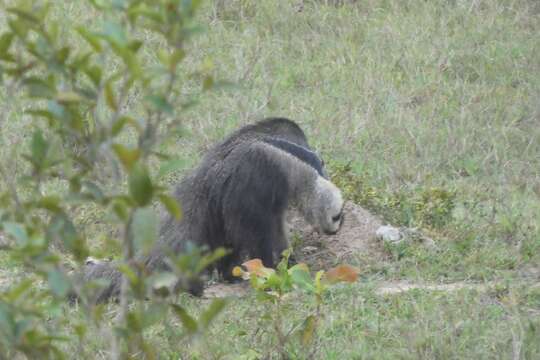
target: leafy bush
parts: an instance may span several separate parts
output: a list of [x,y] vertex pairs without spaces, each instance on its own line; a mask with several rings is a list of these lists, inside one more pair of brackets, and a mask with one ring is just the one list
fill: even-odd
[[[284,251],[282,259],[275,269],[265,268],[260,259],[252,259],[233,269],[233,275],[250,281],[251,286],[256,292],[258,299],[264,303],[269,303],[268,314],[272,321],[272,328],[277,339],[277,348],[283,360],[289,358],[287,350],[292,341],[299,339],[306,358],[314,358],[317,347],[309,348],[316,334],[317,325],[323,317],[321,310],[325,295],[331,285],[341,282],[355,283],[358,276],[358,270],[348,265],[340,265],[327,271],[319,270],[313,277],[306,263],[299,263],[289,268],[288,265],[291,249]],[[315,310],[304,318],[302,323],[286,330],[283,322],[286,297],[296,290],[303,291],[314,297],[316,305]]]
[[[167,192],[152,171],[156,168],[174,170],[175,159],[157,150],[159,144],[177,134],[181,120],[180,114],[201,94],[190,94],[189,98],[179,96],[178,83],[185,79],[201,81],[201,92],[214,86],[209,64],[202,64],[197,73],[185,73],[180,64],[190,54],[186,44],[199,29],[194,16],[200,1],[168,0],[152,1],[132,0],[116,1],[90,0],[88,8],[102,22],[99,26],[65,23],[48,18],[53,2],[20,1],[17,5],[5,8],[8,28],[0,37],[0,79],[10,95],[25,94],[25,113],[31,120],[32,134],[24,158],[26,162],[23,177],[11,177],[11,162],[0,163],[4,186],[0,195],[0,228],[7,236],[7,243],[3,245],[14,259],[25,265],[29,274],[26,279],[0,295],[0,353],[11,355],[20,352],[31,358],[65,357],[61,343],[84,340],[87,322],[72,324],[61,332],[55,326],[67,323],[58,309],[68,294],[76,292],[81,308],[91,322],[100,325],[104,307],[90,304],[86,296],[97,284],[83,286],[69,276],[67,264],[62,260],[68,255],[77,272],[81,268],[90,252],[84,230],[77,222],[77,215],[90,206],[110,214],[108,218],[123,252],[119,268],[124,273],[117,324],[111,332],[111,353],[114,358],[130,357],[138,353],[154,359],[157,355],[153,347],[145,341],[144,330],[171,311],[184,323],[188,336],[203,331],[225,303],[216,301],[197,322],[178,305],[170,302],[163,291],[152,291],[183,273],[195,277],[205,266],[222,255],[222,251],[207,256],[198,250],[171,259],[179,272],[146,278],[138,269],[134,253],[149,251],[158,235],[153,204],[158,201],[176,218],[181,218],[181,207]],[[156,308],[151,312],[146,312],[140,301],[151,297]],[[77,44],[63,36],[65,32],[77,34]],[[160,42],[160,46],[146,46],[148,37]],[[137,99],[138,117],[128,103]],[[149,55],[159,61],[154,65],[145,60]],[[135,306],[128,306],[135,299]]]

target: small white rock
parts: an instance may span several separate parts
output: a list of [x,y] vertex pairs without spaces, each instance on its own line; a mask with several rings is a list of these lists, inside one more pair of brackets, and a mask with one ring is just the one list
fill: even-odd
[[401,239],[402,238],[399,229],[391,226],[386,225],[380,227],[376,230],[376,234],[377,238],[385,242],[396,243],[398,243]]

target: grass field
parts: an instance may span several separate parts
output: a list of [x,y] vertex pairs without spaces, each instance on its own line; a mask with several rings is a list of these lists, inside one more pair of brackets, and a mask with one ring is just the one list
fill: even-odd
[[[413,243],[380,263],[369,262],[369,254],[359,254],[356,265],[362,270],[361,281],[352,286],[338,286],[325,298],[324,316],[316,343],[316,359],[540,359],[540,227],[540,2],[533,0],[346,1],[338,6],[331,1],[230,1],[207,2],[200,17],[207,30],[193,40],[192,56],[213,59],[216,78],[231,81],[235,86],[208,94],[184,116],[185,134],[174,143],[163,144],[163,149],[179,155],[189,170],[207,147],[238,126],[266,116],[286,116],[299,122],[347,195],[396,225],[420,227],[436,241],[436,253]],[[162,358],[203,359],[264,359],[277,357],[263,306],[253,297],[234,300],[213,326],[208,337],[192,344],[178,342],[179,327],[175,322],[153,327],[149,336],[157,345]],[[17,160],[29,129],[18,99],[0,89],[1,105],[0,158],[18,173]],[[384,296],[374,290],[381,281],[402,280],[436,283],[467,281],[497,283],[483,290],[429,291],[420,289]],[[299,293],[287,301],[286,314],[292,327],[315,306]],[[106,338],[96,330],[84,348],[76,351],[81,358],[107,358]],[[92,25],[92,15],[77,2],[67,2],[56,11],[67,20],[83,19]],[[0,254],[0,285],[8,286],[8,279],[23,275],[10,258]],[[89,238],[100,238],[99,213],[88,212],[83,220]],[[306,355],[300,343],[291,343],[290,358],[303,359]],[[179,299],[195,312],[204,301],[183,296]],[[165,180],[171,186],[183,175],[181,170]],[[188,94],[194,84],[186,79],[182,91]],[[73,313],[73,322],[79,318],[76,309],[61,309]],[[0,13],[0,27],[5,25]]]

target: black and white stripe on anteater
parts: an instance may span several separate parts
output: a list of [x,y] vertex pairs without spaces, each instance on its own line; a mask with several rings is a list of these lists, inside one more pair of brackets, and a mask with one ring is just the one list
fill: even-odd
[[[138,259],[149,270],[168,268],[164,260],[166,252],[180,253],[189,241],[201,246],[205,245],[212,249],[223,246],[232,252],[215,266],[224,279],[230,279],[232,267],[242,262],[245,257],[261,259],[266,266],[274,266],[276,262],[275,253],[279,254],[287,245],[284,217],[288,206],[297,207],[306,220],[317,230],[329,234],[334,234],[339,230],[342,220],[343,198],[338,188],[328,180],[321,160],[309,147],[304,133],[297,124],[287,119],[271,118],[243,127],[209,150],[197,167],[181,181],[174,194],[183,208],[183,217],[179,222],[169,216],[162,222],[158,243],[151,253]],[[111,285],[98,295],[97,302],[119,293],[121,275],[111,265],[102,263],[89,266],[84,278],[88,279],[105,277],[111,279]]]
[[322,161],[318,155],[310,149],[304,146],[298,145],[290,141],[283,139],[272,137],[268,137],[263,139],[263,141],[298,158],[300,160],[306,163],[314,168],[320,176],[328,179],[328,175],[324,169],[324,165]]

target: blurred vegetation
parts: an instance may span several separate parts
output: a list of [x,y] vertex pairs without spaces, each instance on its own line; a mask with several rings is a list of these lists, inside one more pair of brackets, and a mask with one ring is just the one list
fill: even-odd
[[[159,145],[179,129],[180,114],[189,104],[172,89],[182,73],[200,81],[202,92],[210,89],[215,85],[208,66],[189,72],[180,67],[187,54],[185,45],[199,29],[194,17],[199,1],[88,1],[93,13],[102,19],[99,25],[88,27],[82,22],[66,25],[61,18],[49,18],[53,2],[22,1],[3,6],[7,19],[7,28],[0,37],[1,78],[7,94],[21,93],[24,114],[30,119],[29,139],[24,142],[23,151],[12,154],[21,158],[3,158],[0,165],[3,181],[1,227],[7,238],[4,248],[31,276],[12,286],[0,296],[0,352],[10,358],[22,353],[30,358],[63,358],[72,356],[59,345],[74,342],[83,347],[85,336],[92,324],[108,334],[110,357],[116,359],[140,356],[156,359],[159,355],[144,333],[149,326],[172,314],[178,316],[189,338],[202,333],[225,304],[225,300],[215,300],[197,321],[179,305],[171,302],[169,289],[186,290],[204,268],[224,254],[222,249],[206,256],[196,249],[170,256],[171,271],[150,276],[143,271],[136,254],[150,252],[158,236],[158,219],[151,204],[158,201],[178,220],[182,215],[180,206],[150,169],[158,163],[170,170],[174,169],[174,159],[158,150]],[[89,300],[107,278],[82,284],[79,278],[89,252],[84,225],[76,223],[76,217],[86,206],[108,212],[107,225],[116,232],[112,236],[122,251],[122,259],[115,266],[123,275],[119,299],[118,315],[111,326],[100,327],[103,317],[103,305],[96,305]],[[68,297],[75,297],[87,320],[65,326],[66,318],[61,309]],[[138,105],[145,116],[134,116],[128,103],[131,93],[139,93],[142,99]],[[146,32],[160,39],[160,48],[149,48],[141,39],[140,32]],[[145,64],[142,54],[149,52],[160,60],[156,65]],[[21,173],[14,174],[8,170],[16,162],[23,162]],[[66,257],[75,271],[75,276],[69,276]],[[6,103],[3,122],[12,114]],[[46,285],[36,289],[37,278],[41,278]],[[142,302],[151,298],[151,312]]]

